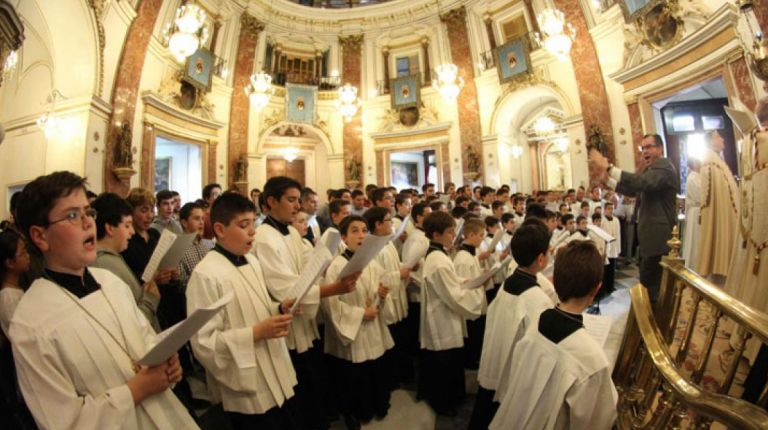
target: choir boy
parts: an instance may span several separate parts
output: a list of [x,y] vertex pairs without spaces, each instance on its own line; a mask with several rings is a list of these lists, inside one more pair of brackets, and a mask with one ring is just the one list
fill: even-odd
[[603,285],[602,289],[609,294],[614,291],[615,287],[614,285],[617,262],[618,257],[621,250],[621,229],[620,220],[614,214],[614,204],[610,202],[606,202],[604,208],[604,212],[602,228],[615,239],[608,246],[607,257],[609,262],[604,275]]
[[86,267],[96,259],[96,214],[88,204],[84,179],[73,173],[60,171],[36,179],[24,187],[17,212],[17,221],[32,245],[41,252],[45,262],[44,276],[36,280],[22,298],[11,321],[9,332],[21,390],[40,429],[197,429],[195,422],[168,387],[181,380],[181,368],[175,355],[163,363],[153,367],[140,366],[135,363],[159,340],[139,309],[129,287],[108,270]]
[[531,430],[545,429],[605,430],[611,429],[616,418],[617,393],[611,378],[611,367],[601,347],[584,329],[582,313],[591,303],[600,288],[603,270],[602,257],[591,242],[575,241],[558,252],[554,273],[554,283],[561,303],[540,313],[538,322],[532,325],[514,349],[514,359],[511,363],[506,391],[501,399],[501,404],[490,425],[491,430],[511,429]]
[[[319,240],[318,245],[326,246],[331,232],[339,233],[338,227],[342,220],[351,214],[351,204],[348,200],[336,199],[329,203],[329,216],[330,214],[331,225],[326,228]],[[344,242],[340,242],[335,255],[343,252],[345,248]]]
[[[407,333],[406,319],[408,314],[408,300],[406,290],[406,284],[410,277],[411,269],[402,265],[396,248],[393,243],[396,239],[389,242],[376,257],[376,261],[382,268],[381,281],[383,285],[389,289],[387,304],[388,308],[386,321],[394,342],[394,347],[389,351],[390,365],[393,375],[392,387],[396,387],[400,380],[412,378],[414,370],[412,362],[406,355],[404,350],[408,338]],[[388,236],[393,234],[393,220],[386,208],[372,207],[364,215],[370,232],[377,236]]]
[[[406,319],[406,329],[407,339],[405,349],[413,360],[418,355],[419,347],[419,329],[421,309],[420,305],[421,299],[421,291],[424,283],[423,272],[423,266],[424,258],[420,258],[416,266],[412,268],[409,281],[406,288],[406,292],[408,297],[408,311]],[[409,255],[409,250],[416,245],[420,250],[428,247],[429,241],[424,232],[423,223],[427,216],[431,215],[431,209],[426,203],[419,203],[414,205],[411,214],[411,218],[415,227],[403,246],[403,256]]]
[[[395,200],[395,215],[392,220],[393,224],[393,228],[396,232],[404,220],[411,212],[412,206],[410,194],[401,193],[396,195]],[[414,222],[409,221],[400,237],[394,239],[393,243],[399,254],[401,254],[403,245],[407,239],[409,234],[414,230]]]
[[422,312],[420,320],[420,336],[422,352],[418,386],[418,395],[427,400],[430,405],[438,414],[454,416],[465,394],[465,380],[463,366],[463,354],[464,338],[467,334],[466,319],[475,319],[481,315],[484,301],[484,292],[482,288],[468,290],[461,286],[465,280],[457,275],[454,265],[448,253],[455,239],[455,222],[451,216],[442,212],[436,212],[427,217],[424,223],[425,234],[430,240],[430,247],[424,262],[424,285],[421,292],[421,300]]
[[179,217],[185,234],[196,234],[191,246],[185,252],[180,262],[179,269],[181,286],[185,289],[192,272],[197,265],[207,254],[214,246],[213,242],[203,238],[204,222],[204,208],[198,203],[191,202],[186,204],[179,210]]
[[[336,358],[336,381],[341,409],[348,430],[355,430],[375,417],[381,419],[387,415],[391,388],[391,373],[384,358],[386,351],[392,348],[394,343],[384,320],[392,316],[386,315],[391,308],[387,298],[389,289],[381,283],[383,269],[375,260],[365,267],[357,281],[356,288],[349,293],[322,298],[322,303],[326,318],[325,329],[325,352]],[[326,272],[326,280],[331,283],[337,280],[341,271],[360,246],[368,233],[368,225],[364,217],[352,215],[343,220],[339,226],[346,248],[342,254],[335,257]]]
[[288,333],[292,317],[288,312],[295,299],[287,299],[280,303],[273,301],[267,290],[262,270],[258,261],[250,252],[254,238],[255,205],[248,199],[236,193],[225,193],[214,202],[210,212],[210,218],[216,239],[216,245],[194,269],[186,292],[188,311],[208,306],[231,293],[233,299],[191,339],[195,355],[205,368],[209,390],[222,405],[234,429],[299,429],[293,398],[297,381],[284,338]]
[[156,193],[157,215],[150,227],[162,233],[163,230],[168,229],[173,233],[177,235],[182,234],[182,228],[178,221],[174,217],[174,205],[176,199],[172,191],[166,190],[162,190]]
[[478,375],[479,387],[469,429],[486,430],[497,409],[506,389],[507,370],[511,364],[512,355],[515,345],[523,336],[529,326],[534,325],[541,312],[556,305],[538,284],[538,273],[548,265],[549,231],[539,223],[529,223],[519,228],[511,243],[512,254],[518,266],[511,276],[505,281],[504,286],[488,309],[481,360]]
[[525,198],[521,196],[516,196],[518,197],[513,198],[513,202],[515,225],[520,226],[524,222],[526,209]]
[[[262,225],[257,228],[253,250],[260,263],[270,296],[281,301],[297,296],[293,288],[307,262],[301,235],[291,225],[300,209],[301,184],[291,178],[280,176],[271,178],[265,184],[262,196],[269,208],[269,214]],[[328,397],[329,381],[323,360],[316,319],[321,297],[346,293],[354,289],[359,272],[343,278],[334,284],[312,286],[302,302],[302,314],[293,318],[287,342],[298,383],[295,389],[302,429],[310,430],[327,428],[327,417],[323,407]]]

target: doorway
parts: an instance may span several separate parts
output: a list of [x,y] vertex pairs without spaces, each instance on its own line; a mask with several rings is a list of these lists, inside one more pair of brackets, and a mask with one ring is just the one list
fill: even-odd
[[166,137],[158,136],[155,143],[154,178],[154,192],[165,190],[172,190],[178,192],[183,202],[195,201],[202,196],[202,163],[201,146],[194,144],[172,140]]
[[411,188],[420,189],[426,183],[438,184],[438,178],[437,157],[435,149],[426,149],[428,150],[415,151],[393,152],[389,154],[390,168],[390,184],[399,190]]
[[286,176],[295,180],[300,183],[302,187],[304,187],[306,178],[305,163],[305,159],[294,159],[289,161],[284,158],[267,158],[267,179],[277,176]]

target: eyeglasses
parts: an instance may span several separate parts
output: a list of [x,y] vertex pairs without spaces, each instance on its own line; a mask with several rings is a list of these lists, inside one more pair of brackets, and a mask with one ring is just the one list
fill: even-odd
[[50,221],[48,225],[51,225],[65,221],[67,221],[73,225],[81,225],[86,217],[88,217],[95,221],[97,217],[97,211],[92,208],[87,208],[83,210],[77,209],[72,209],[68,211],[63,218],[54,221]]

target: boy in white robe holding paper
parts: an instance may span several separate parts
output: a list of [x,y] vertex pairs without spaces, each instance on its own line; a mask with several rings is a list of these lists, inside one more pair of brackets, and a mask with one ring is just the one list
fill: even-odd
[[582,313],[591,304],[601,285],[603,270],[603,259],[592,242],[577,241],[569,244],[558,252],[554,273],[555,284],[561,303],[541,313],[538,323],[530,327],[523,339],[515,346],[507,387],[499,408],[490,426],[492,430],[518,429],[523,430],[560,429],[581,430],[610,430],[616,418],[617,393],[611,378],[611,368],[601,347],[584,328]]
[[[330,296],[322,299],[323,308],[327,319],[325,326],[325,352],[336,358],[337,377],[336,381],[341,409],[348,430],[360,429],[360,423],[367,423],[375,416],[379,419],[386,417],[389,407],[391,374],[384,359],[385,352],[393,347],[394,343],[385,322],[390,307],[387,303],[389,289],[380,282],[383,269],[373,260],[367,265],[358,279],[355,290],[346,294]],[[362,216],[350,215],[341,222],[339,229],[347,248],[342,255],[336,256],[327,269],[326,280],[331,283],[338,278],[341,271],[360,246],[368,233],[367,222]]]
[[479,386],[474,408],[469,426],[469,430],[483,430],[487,429],[499,406],[499,402],[505,393],[509,367],[511,366],[514,348],[529,326],[536,323],[541,312],[555,305],[540,286],[536,276],[548,265],[549,231],[543,223],[535,223],[531,219],[517,229],[511,243],[511,250],[518,267],[506,281],[493,303],[489,305],[478,377]]
[[[269,209],[269,214],[262,225],[257,228],[253,249],[263,270],[265,281],[271,297],[280,301],[297,296],[293,289],[306,262],[302,237],[291,225],[300,209],[301,184],[291,178],[281,176],[270,178],[265,185],[262,196]],[[295,389],[302,429],[322,429],[327,427],[327,416],[330,380],[324,363],[317,322],[318,311],[321,297],[349,292],[354,288],[359,272],[345,277],[332,284],[312,286],[302,302],[302,314],[293,318],[287,342],[298,383]]]
[[[385,322],[388,326],[394,342],[394,347],[386,353],[392,375],[391,388],[396,388],[402,379],[413,376],[413,366],[404,349],[407,340],[406,325],[406,320],[408,313],[408,303],[406,291],[406,283],[410,277],[411,269],[401,263],[394,243],[398,238],[393,238],[374,259],[382,267],[381,280],[382,284],[389,289]],[[381,207],[372,207],[366,211],[363,216],[368,224],[369,231],[378,236],[388,236],[393,234],[393,219],[388,209]]]
[[418,389],[418,396],[427,400],[430,405],[438,414],[451,416],[457,414],[457,409],[466,392],[463,364],[464,338],[467,334],[466,320],[479,317],[482,312],[484,300],[484,292],[482,288],[466,289],[461,285],[466,281],[457,275],[454,265],[448,253],[455,240],[455,223],[452,217],[444,212],[434,212],[424,220],[425,235],[430,239],[430,247],[424,262],[424,284],[421,294],[420,342],[422,347]]
[[297,380],[283,336],[287,336],[292,318],[289,311],[295,299],[286,299],[282,303],[274,302],[268,294],[260,264],[250,252],[254,238],[255,207],[251,201],[237,193],[225,193],[215,201],[209,213],[217,244],[194,269],[186,291],[188,313],[199,307],[208,307],[229,293],[234,295],[232,300],[192,338],[192,347],[195,355],[205,368],[209,389],[216,400],[220,399],[234,429],[299,429],[293,397]]
[[42,253],[46,267],[43,277],[36,280],[22,298],[11,321],[9,330],[21,390],[39,428],[54,429],[100,430],[106,428],[129,429],[197,429],[195,422],[168,387],[182,379],[177,355],[154,367],[139,366],[135,363],[158,341],[156,335],[139,309],[129,287],[107,270],[85,267],[96,259],[96,241],[95,214],[88,204],[84,179],[71,172],[56,172],[39,177],[25,187],[17,212],[17,220],[32,244]]

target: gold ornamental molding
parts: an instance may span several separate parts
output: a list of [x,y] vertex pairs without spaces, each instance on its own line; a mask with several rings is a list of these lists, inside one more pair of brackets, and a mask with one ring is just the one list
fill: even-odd
[[343,52],[360,52],[364,38],[364,34],[353,34],[355,35],[340,36],[338,37],[339,43],[341,47]]
[[245,34],[245,35],[255,41],[256,41],[260,33],[264,30],[265,26],[262,22],[257,19],[246,12],[241,15],[241,34]]
[[159,125],[177,135],[191,139],[203,141],[218,140],[218,131],[226,125],[220,122],[206,119],[190,114],[182,110],[178,109],[164,100],[157,94],[151,91],[145,91],[142,95],[142,100],[144,104],[144,122],[155,125]]
[[459,7],[451,10],[440,15],[441,22],[449,23],[466,23],[466,10],[464,6]]

